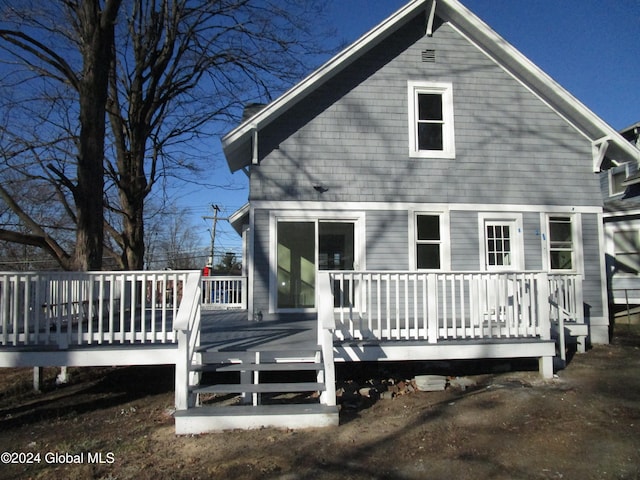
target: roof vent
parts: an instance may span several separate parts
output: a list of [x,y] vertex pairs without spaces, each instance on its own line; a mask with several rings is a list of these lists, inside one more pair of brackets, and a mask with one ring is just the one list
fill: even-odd
[[435,50],[429,49],[422,51],[421,55],[422,61],[422,62],[431,63],[435,63]]

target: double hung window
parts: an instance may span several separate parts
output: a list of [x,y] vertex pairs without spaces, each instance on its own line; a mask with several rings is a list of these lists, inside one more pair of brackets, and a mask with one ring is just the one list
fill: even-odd
[[573,229],[573,222],[571,216],[549,216],[549,258],[551,270],[561,270],[572,271],[575,267],[575,247]]
[[452,85],[448,83],[431,83],[409,82],[409,143],[410,157],[438,158],[454,158],[455,154],[453,105],[452,94]]

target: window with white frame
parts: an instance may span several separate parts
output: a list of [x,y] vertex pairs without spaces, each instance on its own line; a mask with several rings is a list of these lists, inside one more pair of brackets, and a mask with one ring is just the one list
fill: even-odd
[[496,271],[507,270],[520,270],[524,268],[524,250],[522,230],[522,213],[479,213],[480,240],[480,249],[481,269],[486,270]]
[[511,267],[513,262],[512,253],[512,243],[513,227],[510,223],[498,222],[486,222],[486,239],[487,243],[486,252],[486,265],[490,268]]
[[622,185],[628,176],[628,170],[627,165],[621,165],[608,170],[609,182],[609,196],[613,196],[622,194],[626,191],[626,186]]
[[548,235],[549,239],[549,266],[551,270],[561,270],[570,271],[575,270],[575,246],[573,218],[572,216],[553,215],[549,217]]
[[442,243],[440,215],[436,214],[416,214],[415,242],[416,248],[415,256],[417,269],[440,269],[442,265],[441,255],[443,251],[441,247]]
[[613,235],[614,244],[615,264],[616,270],[621,273],[627,273],[636,275],[640,274],[640,230],[626,230],[624,231],[616,231]]
[[430,83],[409,81],[408,86],[409,95],[408,99],[409,111],[409,149],[411,157],[436,158],[455,158],[454,123],[452,85],[448,83]]

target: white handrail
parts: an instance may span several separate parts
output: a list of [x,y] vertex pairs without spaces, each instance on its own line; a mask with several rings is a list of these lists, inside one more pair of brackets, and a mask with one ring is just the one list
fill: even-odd
[[444,340],[503,338],[531,338],[550,339],[551,322],[558,320],[553,308],[553,301],[559,302],[566,311],[562,320],[583,322],[581,280],[579,275],[550,275],[545,272],[418,272],[396,271],[333,271],[321,273],[327,276],[326,282],[333,288],[333,292],[319,292],[319,323],[335,322],[335,335],[338,340],[419,340],[435,343]]
[[83,346],[102,344],[136,344],[175,343],[176,337],[173,327],[183,295],[183,289],[187,278],[201,275],[196,271],[132,271],[128,272],[0,272],[0,346],[56,346],[61,349],[67,349],[70,345]]

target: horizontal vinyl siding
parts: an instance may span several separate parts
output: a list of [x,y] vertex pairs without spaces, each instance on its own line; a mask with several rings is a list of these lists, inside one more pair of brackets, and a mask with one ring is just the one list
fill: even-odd
[[590,317],[602,317],[604,313],[602,298],[603,281],[601,277],[601,264],[603,252],[600,247],[599,224],[599,217],[595,215],[582,214],[582,230],[584,254],[584,271],[585,277],[583,283],[583,292],[584,302],[587,307],[587,312]]
[[524,239],[525,261],[525,270],[542,270],[546,268],[543,264],[542,253],[542,244],[540,218],[540,214],[537,212],[526,212],[523,216],[523,231]]
[[410,269],[408,258],[409,241],[408,236],[408,212],[398,211],[381,211],[377,212],[367,212],[366,231],[366,264],[368,270],[406,270]]
[[254,249],[253,262],[254,266],[253,285],[253,302],[254,312],[262,311],[264,316],[269,310],[269,279],[270,275],[269,258],[269,212],[266,210],[255,210],[254,217]]
[[478,213],[467,211],[452,211],[450,215],[451,255],[451,267],[453,271],[466,270],[476,271],[480,269]]
[[[591,145],[558,115],[446,24],[438,28],[432,38],[424,36],[423,20],[419,18],[291,110],[290,114],[260,133],[260,166],[252,167],[251,198],[257,200],[385,201],[561,205],[600,205],[598,177],[591,173]],[[456,158],[451,160],[408,158],[407,80],[453,83]],[[436,63],[421,63],[421,51],[428,48],[436,51]],[[312,189],[316,183],[329,190],[321,194]]]

